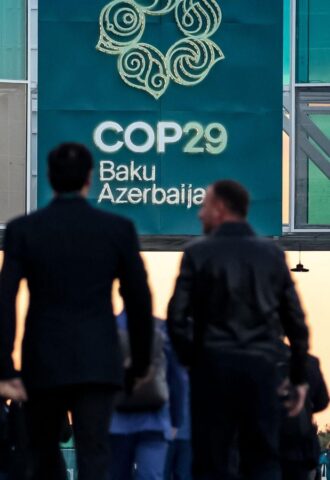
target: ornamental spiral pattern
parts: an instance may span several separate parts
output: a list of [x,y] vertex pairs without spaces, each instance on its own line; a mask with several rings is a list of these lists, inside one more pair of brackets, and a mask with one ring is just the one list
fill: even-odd
[[148,91],[156,99],[160,97],[168,87],[169,79],[165,64],[165,59],[162,53],[157,49],[151,45],[140,43],[124,52],[118,59],[119,66],[119,70],[121,77],[127,84],[136,88]]
[[224,56],[221,50],[213,41],[206,39],[206,40],[187,38],[178,42],[168,51],[166,60],[167,66],[171,79],[177,83],[187,86],[192,86],[201,82],[208,74],[210,70],[216,62],[224,58]]
[[[223,52],[215,42],[209,39],[220,27],[222,17],[221,10],[216,0],[113,0],[102,9],[99,20],[100,32],[99,38],[96,48],[103,53],[114,55],[118,55],[118,71],[123,81],[130,86],[145,91],[156,99],[160,98],[165,92],[171,80],[178,84],[186,86],[193,86],[204,80],[216,62],[225,58]],[[165,55],[152,45],[139,42],[145,30],[146,20],[146,15],[158,16],[167,14],[174,11],[177,27],[187,37],[176,42]]]
[[137,43],[141,38],[144,32],[145,26],[145,16],[143,12],[136,3],[130,0],[114,0],[103,8],[100,15],[100,36],[96,48],[101,51],[108,54],[118,54],[133,44]]
[[147,4],[144,3],[143,0],[136,0],[136,2],[144,12],[145,13],[151,15],[157,16],[160,15],[164,15],[168,13],[173,10],[176,6],[177,2],[177,0],[155,0],[147,1]]
[[214,34],[218,29],[220,25],[222,16],[220,8],[218,4],[215,0],[183,0],[177,3],[175,13],[176,21],[178,26],[185,36],[197,38],[207,38]]

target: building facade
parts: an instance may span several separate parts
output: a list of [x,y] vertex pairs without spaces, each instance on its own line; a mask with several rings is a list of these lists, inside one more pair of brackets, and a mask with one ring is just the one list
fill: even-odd
[[[307,233],[330,232],[330,31],[328,27],[330,20],[330,3],[326,0],[284,0],[283,83],[283,233],[303,232]],[[38,0],[2,0],[0,8],[0,224],[2,229],[9,218],[35,209],[37,204],[38,151],[37,145],[38,61]]]
[[[283,233],[281,242],[287,250],[328,250],[320,252],[303,253],[302,259],[310,270],[309,274],[293,273],[303,300],[308,319],[313,331],[312,342],[312,351],[323,359],[326,378],[330,380],[330,368],[328,360],[328,273],[330,266],[330,59],[330,0],[283,0],[284,13],[283,24],[283,184]],[[4,230],[6,222],[13,217],[34,210],[37,205],[38,153],[37,149],[38,75],[38,0],[1,0],[0,5],[0,235]],[[163,250],[143,253],[153,292],[155,315],[164,318],[180,259],[180,251],[185,239],[171,237],[157,238],[151,236],[143,239],[143,250]],[[27,290],[25,284],[20,293],[19,310],[19,325],[23,324],[27,300]],[[296,252],[288,254],[289,264],[293,267],[299,258]],[[330,413],[326,412],[320,421],[324,425],[329,423]],[[114,302],[117,313],[121,308],[120,299],[118,294]],[[14,358],[19,367],[19,347]],[[19,326],[18,336],[22,335],[23,328]],[[258,83],[254,90],[258,96]]]

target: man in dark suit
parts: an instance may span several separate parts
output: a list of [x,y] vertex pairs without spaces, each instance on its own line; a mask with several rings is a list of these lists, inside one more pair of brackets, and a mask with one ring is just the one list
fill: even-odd
[[[59,448],[59,440],[67,409],[72,412],[79,476],[80,480],[104,480],[107,466],[107,430],[112,409],[114,393],[124,383],[124,372],[115,319],[112,311],[111,294],[113,280],[119,279],[127,313],[132,356],[132,363],[126,374],[126,382],[133,386],[139,378],[145,375],[149,367],[152,338],[151,300],[134,226],[129,220],[91,207],[85,199],[90,185],[92,158],[90,152],[82,145],[72,143],[61,145],[50,153],[48,160],[50,182],[55,194],[53,201],[46,207],[30,215],[16,219],[7,225],[4,247],[5,254],[0,287],[0,386],[8,391],[11,397],[20,400],[28,399],[26,404],[27,424],[30,433],[33,457],[34,479],[66,479],[66,474]],[[27,278],[30,296],[23,343],[21,379],[16,376],[11,356],[15,335],[15,301],[19,283],[22,278]]]
[[258,238],[246,221],[249,201],[248,192],[238,183],[229,180],[216,182],[208,189],[200,215],[207,237],[192,244],[185,251],[180,272],[169,308],[169,332],[175,348],[182,363],[190,367],[191,374],[192,428],[193,462],[194,478],[205,480],[225,480],[236,478],[231,471],[236,445],[239,445],[240,469],[247,480],[279,480],[281,475],[278,454],[280,418],[280,407],[277,389],[279,385],[277,364],[279,333],[283,328],[290,341],[292,351],[290,375],[296,394],[288,406],[291,415],[297,414],[303,405],[306,394],[306,356],[308,345],[308,333],[301,308],[282,252],[269,240]]

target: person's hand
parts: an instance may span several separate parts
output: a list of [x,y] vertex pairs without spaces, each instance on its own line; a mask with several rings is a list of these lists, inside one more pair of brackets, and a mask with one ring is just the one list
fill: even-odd
[[284,404],[287,409],[289,418],[290,417],[294,417],[298,415],[302,410],[304,406],[308,390],[308,386],[307,384],[303,384],[301,385],[297,385],[293,387],[293,393],[288,400]]
[[288,396],[290,390],[290,386],[291,386],[289,378],[287,378],[289,377],[285,378],[279,386],[277,390],[278,395],[283,398]]
[[139,377],[134,374],[134,370],[130,367],[125,369],[125,391],[127,395],[131,395],[132,393],[150,380],[152,376],[154,371],[153,367],[150,367],[145,375],[141,377]]
[[4,380],[0,381],[0,396],[4,398],[16,401],[23,402],[28,400],[27,392],[23,383],[20,378],[12,378],[14,379]]
[[136,377],[134,380],[133,391],[137,390],[141,387],[146,383],[149,382],[154,374],[154,368],[152,365],[148,370],[146,374],[142,377]]
[[171,432],[171,439],[174,440],[175,440],[176,437],[178,433],[178,428],[174,427],[172,427]]

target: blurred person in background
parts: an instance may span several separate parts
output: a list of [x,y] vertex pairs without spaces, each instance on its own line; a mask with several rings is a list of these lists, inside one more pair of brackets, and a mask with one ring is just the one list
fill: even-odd
[[317,470],[316,480],[330,480],[330,441],[326,446],[325,450],[321,451],[320,459],[319,460],[319,466]]
[[[301,412],[296,417],[289,417],[284,407],[280,438],[280,445],[282,472],[282,480],[316,480],[318,466],[320,455],[320,446],[317,431],[317,427],[313,422],[313,414],[320,412],[327,408],[329,401],[329,397],[326,384],[321,371],[319,361],[315,356],[308,355],[307,360],[307,381],[309,387],[304,406]],[[287,395],[295,394],[288,383],[287,391]],[[289,358],[290,354],[289,347],[285,346]]]
[[[110,446],[110,455],[109,480],[164,480],[165,464],[169,445],[183,421],[184,387],[181,368],[171,347],[167,334],[166,322],[155,318],[155,329],[154,340],[158,339],[158,345],[154,344],[154,350],[162,349],[154,353],[151,369],[155,368],[156,382],[156,387],[161,390],[160,399],[153,400],[154,394],[153,389],[146,383],[129,396],[125,395],[118,399],[117,406],[111,421],[109,438]],[[127,316],[125,310],[116,318],[120,335],[124,335],[127,328]],[[165,385],[158,385],[164,381]]]
[[191,439],[190,401],[190,397],[189,378],[187,370],[181,366],[180,368],[184,388],[183,395],[183,420],[181,425],[172,441],[170,441],[167,456],[165,472],[165,480],[192,480],[192,462]]

